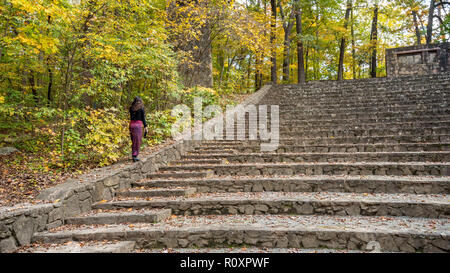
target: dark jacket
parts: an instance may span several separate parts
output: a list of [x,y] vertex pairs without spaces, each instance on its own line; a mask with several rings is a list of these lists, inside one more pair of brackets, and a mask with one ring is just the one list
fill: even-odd
[[130,107],[130,119],[133,121],[135,121],[139,120],[143,122],[144,128],[148,127],[147,126],[146,120],[145,117],[145,113],[144,109],[140,109],[136,111],[132,111]]

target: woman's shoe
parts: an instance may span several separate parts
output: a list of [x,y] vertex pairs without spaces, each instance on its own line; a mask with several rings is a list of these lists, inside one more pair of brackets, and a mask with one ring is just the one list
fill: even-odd
[[134,155],[132,158],[133,162],[137,162],[141,160],[136,157]]

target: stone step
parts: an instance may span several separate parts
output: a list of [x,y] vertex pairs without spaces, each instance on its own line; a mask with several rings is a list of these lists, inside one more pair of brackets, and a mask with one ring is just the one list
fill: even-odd
[[317,163],[263,163],[235,164],[213,165],[195,165],[169,166],[161,167],[160,171],[165,172],[188,171],[200,171],[213,170],[216,175],[302,175],[382,175],[416,176],[417,175],[450,176],[450,163],[438,163],[416,162],[399,163],[395,162],[352,162],[340,163],[319,162]]
[[[450,110],[446,109],[436,108],[438,109],[415,110],[411,111],[401,111],[379,112],[370,113],[363,111],[359,112],[333,113],[313,113],[309,112],[291,113],[285,113],[282,111],[280,111],[280,123],[285,119],[291,120],[293,121],[298,120],[302,121],[306,120],[337,119],[368,119],[397,118],[405,117],[418,118],[423,115],[428,115],[426,116],[435,115],[450,115]],[[266,119],[270,120],[272,115],[268,114]]]
[[450,162],[450,152],[439,152],[434,152],[350,152],[341,153],[337,152],[327,153],[242,153],[231,155],[226,153],[222,154],[191,155],[181,156],[185,160],[173,162],[178,165],[193,164],[202,164],[202,161],[207,162],[212,159],[225,159],[225,164],[232,163],[260,163],[295,162],[347,162],[354,161],[375,162],[379,161],[386,162],[419,162],[423,161],[432,162]]
[[362,193],[392,193],[429,194],[450,194],[450,177],[387,176],[318,176],[279,176],[263,177],[259,176],[249,177],[221,177],[206,179],[155,180],[145,180],[133,183],[134,186],[151,188],[184,186],[196,188],[198,193],[231,192],[261,192],[266,191],[279,192],[339,192]]
[[241,253],[239,254],[248,253],[253,253],[257,254],[266,253],[281,253],[285,254],[290,253],[323,253],[321,254],[328,253],[372,253],[370,252],[376,253],[377,251],[370,247],[364,251],[349,250],[327,249],[312,249],[290,248],[277,248],[239,247],[229,247],[227,248],[177,248],[149,249],[140,249],[136,250],[136,253],[150,253],[154,254],[159,253]]
[[314,119],[298,120],[298,119],[286,121],[280,121],[280,126],[300,126],[315,125],[319,124],[324,125],[346,125],[350,126],[357,125],[380,123],[400,123],[419,122],[417,123],[426,122],[433,122],[440,121],[449,120],[450,115],[435,115],[437,116],[398,117],[371,118],[363,119],[331,119],[333,118],[325,119],[320,119],[312,120]]
[[313,85],[286,87],[285,85],[281,86],[276,86],[273,88],[273,92],[278,94],[297,95],[295,94],[306,95],[328,94],[345,95],[383,94],[387,95],[404,94],[414,93],[426,95],[427,91],[431,93],[444,93],[448,90],[444,87],[448,87],[448,79],[441,79],[443,80],[438,80],[429,85],[421,83],[416,83],[404,81],[391,84],[386,84],[386,82],[380,82],[376,84],[376,87],[372,85],[364,84],[358,86],[342,84],[325,86]]
[[[429,135],[450,135],[450,127],[441,127],[419,128],[388,128],[390,127],[382,129],[378,128],[372,129],[329,129],[307,130],[302,130],[286,131],[281,129],[279,133],[281,138],[325,138],[338,137],[379,136],[402,135],[414,135],[418,136]],[[237,140],[244,139],[249,139],[249,132],[244,133],[235,134],[233,138]],[[218,137],[225,139],[226,135],[225,130],[222,134],[218,134]],[[254,136],[259,137],[258,131],[255,130],[256,134]]]
[[450,195],[385,194],[335,193],[322,192],[318,193],[302,192],[261,192],[259,193],[217,193],[199,194],[186,198],[153,198],[149,200],[119,200],[94,205],[94,209],[121,209],[125,208],[140,209],[153,209],[170,208],[175,215],[215,215],[242,214],[251,215],[256,214],[323,215],[337,215],[342,216],[349,215],[354,216],[358,215],[369,216],[401,216],[431,218],[450,218]]
[[[301,91],[313,89],[314,90],[321,88],[332,89],[337,88],[342,89],[342,87],[351,88],[360,88],[378,90],[381,92],[383,90],[395,92],[399,89],[403,91],[408,90],[414,90],[414,87],[419,86],[423,87],[436,86],[441,86],[442,82],[448,84],[448,73],[438,73],[440,74],[417,75],[411,75],[395,77],[380,77],[368,79],[350,79],[342,81],[332,81],[328,80],[308,81],[307,83],[299,85],[295,84],[278,85],[274,87],[277,90],[297,90]],[[398,86],[398,89],[390,88],[394,86]]]
[[[363,102],[368,104],[372,102],[398,102],[414,100],[423,101],[428,101],[436,99],[449,99],[449,93],[441,90],[432,90],[428,89],[429,93],[424,94],[427,90],[422,89],[417,92],[412,91],[408,92],[384,93],[370,92],[362,94],[353,92],[346,94],[342,91],[340,94],[331,92],[326,93],[326,91],[312,93],[304,92],[294,92],[284,91],[271,93],[271,96],[264,97],[261,101],[268,102],[275,102],[279,101],[284,103],[301,102],[304,100],[310,101],[314,103],[327,102],[331,103],[342,102],[342,104]],[[288,100],[292,97],[292,101]],[[316,102],[312,100],[316,98]]]
[[[345,85],[345,84],[333,86],[321,86],[315,85],[296,87],[276,87],[272,90],[274,94],[299,95],[311,96],[323,94],[336,95],[359,95],[363,96],[364,94],[371,95],[386,95],[407,94],[411,93],[414,94],[421,94],[425,97],[429,93],[433,94],[440,93],[446,93],[449,86],[448,79],[443,79],[432,83],[433,84],[413,83],[404,81],[390,84],[386,84],[385,82],[378,82],[376,88],[372,85],[365,84],[357,86],[353,85]],[[270,98],[267,94],[264,98]]]
[[436,103],[434,104],[429,104],[421,105],[413,104],[409,105],[389,106],[380,107],[374,106],[349,107],[337,108],[319,108],[300,106],[284,106],[280,105],[280,112],[286,114],[300,114],[304,113],[313,114],[323,114],[327,113],[334,114],[346,113],[369,112],[374,112],[381,113],[403,111],[429,110],[434,109],[447,109],[449,104],[440,104]]
[[180,187],[178,188],[164,188],[146,189],[148,190],[140,189],[129,189],[117,192],[116,191],[116,196],[119,197],[141,198],[154,197],[162,197],[189,196],[195,193],[197,189],[193,188]]
[[296,99],[297,100],[306,98],[307,99],[313,98],[324,99],[328,98],[340,100],[346,98],[350,101],[367,98],[400,98],[404,97],[407,98],[411,96],[417,96],[425,99],[429,97],[440,96],[444,97],[448,96],[448,89],[450,85],[447,83],[441,83],[441,85],[421,86],[420,85],[410,86],[408,90],[396,87],[396,90],[378,90],[368,87],[356,88],[352,87],[348,88],[342,87],[330,89],[331,88],[315,88],[302,90],[298,89],[286,90],[271,90],[270,95],[266,95],[262,100],[274,100],[278,97],[281,100],[285,100],[288,98]]
[[[408,129],[415,128],[425,128],[446,127],[450,127],[450,120],[444,120],[442,121],[428,121],[424,122],[420,121],[414,122],[394,122],[378,123],[354,124],[336,125],[338,124],[331,125],[327,125],[319,123],[304,126],[300,125],[290,124],[287,122],[284,124],[280,124],[280,132],[292,132],[292,131],[296,132],[306,130],[335,130],[358,129],[362,129],[366,130],[388,128]],[[258,129],[260,125],[252,126],[245,129]]]
[[327,97],[326,99],[318,100],[315,98],[300,98],[292,100],[281,101],[273,100],[269,100],[261,102],[264,105],[279,105],[280,109],[293,109],[297,107],[301,108],[320,109],[339,109],[339,105],[343,108],[350,109],[365,107],[374,107],[378,108],[391,107],[417,106],[428,105],[437,105],[444,106],[450,103],[449,97],[438,96],[434,98],[391,98],[375,99],[363,100],[355,99],[351,100],[347,99],[335,100],[331,100]]
[[327,137],[348,136],[372,136],[395,135],[433,135],[450,134],[450,127],[434,127],[430,128],[423,128],[401,129],[394,128],[376,129],[371,129],[367,130],[361,129],[330,130],[293,131],[289,132],[280,132],[280,135],[285,138],[295,138],[293,137],[301,138]]
[[[215,158],[205,159],[201,158],[203,159],[182,160],[179,160],[173,161],[169,164],[176,164],[174,165],[183,164],[222,164],[226,163],[220,158]],[[184,158],[186,157],[181,157]]]
[[332,216],[324,215],[319,216],[257,215],[230,215],[232,216],[176,217],[160,223],[152,224],[120,225],[109,225],[95,228],[89,227],[65,227],[35,234],[32,239],[35,243],[61,243],[72,241],[116,240],[135,241],[140,248],[190,248],[217,247],[229,245],[240,245],[275,248],[325,248],[355,250],[366,250],[368,245],[377,245],[381,251],[422,252],[450,252],[450,225],[447,219],[432,219],[397,217]]
[[[232,154],[236,152],[233,150],[233,146],[224,146],[223,149],[219,146],[214,146],[210,148],[200,149],[196,148],[192,151],[187,153],[190,154],[194,154],[192,155],[199,154],[206,154],[217,153]],[[259,147],[255,146],[250,146],[255,148],[255,150],[260,149]]]
[[166,178],[206,178],[210,177],[214,175],[215,174],[211,171],[206,170],[206,171],[195,172],[187,171],[181,172],[161,173],[155,173],[147,174],[147,178],[153,179]]
[[[373,144],[352,144],[318,145],[313,146],[295,145],[279,145],[278,149],[274,152],[281,153],[326,152],[385,152],[428,151],[450,151],[450,142],[445,143],[401,143],[395,144],[391,143]],[[195,149],[187,154],[192,155],[206,155],[220,153],[232,155],[239,152],[248,153],[261,152],[261,147],[257,145],[247,145],[239,144],[233,145],[227,144],[229,145],[218,145],[214,146],[210,145],[203,145]]]
[[383,89],[376,89],[366,86],[358,88],[359,87],[351,87],[347,88],[344,86],[340,86],[336,88],[320,87],[305,88],[299,89],[299,88],[279,90],[275,89],[270,94],[265,96],[262,100],[268,100],[276,98],[278,94],[281,99],[285,99],[290,97],[298,99],[299,98],[310,98],[314,97],[317,98],[321,97],[340,98],[350,98],[348,99],[360,98],[383,97],[391,97],[412,96],[414,95],[426,98],[428,95],[433,96],[445,96],[448,92],[448,82],[444,82],[442,83],[434,84],[429,86],[417,85],[410,85],[409,88],[397,88],[394,90],[385,88]]
[[[322,145],[353,144],[387,144],[410,143],[445,143],[450,142],[450,134],[439,134],[435,135],[404,135],[364,136],[342,137],[337,136],[328,138],[292,138],[280,136],[279,141],[280,145],[301,145],[305,146],[314,145]],[[258,145],[266,141],[256,140],[227,140],[224,138],[221,140],[204,140],[201,145],[205,146],[232,145]]]
[[64,244],[57,244],[37,245],[20,249],[17,253],[130,253],[135,252],[136,241],[124,241],[115,243],[109,242],[87,242],[83,243],[79,242],[68,242]]
[[[417,111],[416,113],[410,112],[405,112],[405,114],[397,112],[357,112],[353,113],[347,112],[342,113],[334,112],[324,113],[302,112],[300,111],[296,113],[294,112],[285,111],[280,110],[277,121],[281,125],[285,125],[304,126],[304,124],[298,124],[308,122],[310,125],[319,124],[323,121],[330,123],[327,125],[360,125],[365,123],[370,120],[375,120],[375,123],[402,122],[408,122],[404,120],[409,118],[409,122],[421,121],[420,113],[429,114],[433,115],[433,113],[425,111]],[[434,121],[441,119],[448,119],[449,115],[449,111],[441,109],[434,109],[434,113],[436,117]],[[249,119],[247,114],[246,120],[235,121],[235,124],[249,124]],[[267,113],[265,120],[269,124],[271,124],[271,113]]]
[[[285,123],[279,125],[279,131],[282,133],[300,132],[299,133],[306,131],[334,131],[357,130],[391,129],[404,130],[410,129],[445,128],[450,128],[450,121],[446,120],[444,121],[425,122],[385,123],[365,124],[325,125],[319,123],[314,125],[314,124],[303,126],[292,124]],[[252,130],[257,130],[261,127],[258,123],[253,125],[244,127],[241,133],[241,129],[236,126],[230,131],[237,135],[241,135],[245,132],[247,133]],[[270,131],[271,123],[267,123],[267,127],[268,127]],[[223,132],[227,132],[226,127],[223,127]]]
[[[265,97],[260,101],[267,102],[280,102],[288,104],[289,103],[306,101],[318,104],[328,102],[331,104],[340,103],[346,104],[353,103],[365,103],[369,104],[374,102],[385,103],[399,103],[414,100],[426,102],[427,101],[432,101],[438,99],[445,100],[449,98],[449,94],[442,92],[430,92],[430,94],[425,95],[420,91],[418,92],[407,92],[392,94],[394,93],[388,93],[383,95],[376,93],[368,94],[365,96],[361,94],[351,93],[346,95],[342,94],[339,95],[335,94],[325,94],[320,93],[312,94],[313,93],[308,94],[296,92],[278,92],[278,97],[271,93],[271,97]],[[289,98],[293,98],[292,102]]]
[[[105,212],[101,211],[92,211],[91,213],[75,217],[66,218],[65,224],[70,225],[100,225],[111,224],[134,223],[156,223],[164,220],[171,216],[171,209],[153,209],[151,210],[113,211],[109,211]],[[95,207],[95,204],[92,206]]]
[[[275,94],[287,98],[289,97],[298,99],[303,97],[310,98],[328,97],[331,98],[348,98],[349,100],[354,98],[377,97],[392,97],[412,95],[421,96],[425,98],[429,95],[440,95],[445,96],[448,92],[448,82],[439,83],[428,86],[418,85],[411,85],[408,89],[398,88],[395,90],[384,88],[383,90],[379,89],[374,89],[370,87],[366,86],[360,88],[340,86],[336,88],[311,87],[310,89],[301,89],[297,88],[280,90],[273,90],[270,95],[266,95],[263,99],[273,99]],[[446,85],[447,88],[443,87]]]

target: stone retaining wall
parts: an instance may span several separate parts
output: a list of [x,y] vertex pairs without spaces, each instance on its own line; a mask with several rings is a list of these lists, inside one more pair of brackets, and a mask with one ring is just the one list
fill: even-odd
[[440,43],[442,44],[420,45],[389,49],[386,50],[386,59],[387,75],[390,77],[395,77],[401,75],[423,75],[449,71],[450,49],[449,43]]

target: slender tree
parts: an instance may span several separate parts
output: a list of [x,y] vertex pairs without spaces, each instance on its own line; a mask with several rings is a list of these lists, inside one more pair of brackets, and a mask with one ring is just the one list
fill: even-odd
[[422,44],[421,43],[421,35],[418,24],[417,13],[414,9],[412,12],[414,26],[415,28],[416,40],[418,45]]
[[277,74],[276,53],[276,27],[277,13],[276,0],[271,0],[271,8],[272,12],[271,25],[271,32],[270,41],[272,49],[271,55],[271,63],[272,61],[271,70],[271,81],[273,84],[277,84]]
[[377,30],[378,26],[378,1],[379,0],[375,1],[373,18],[372,22],[372,26],[370,38],[372,49],[372,53],[370,65],[371,70],[370,74],[372,78],[376,78],[377,76],[377,52],[378,32]]
[[284,18],[286,17],[284,12],[283,9],[281,1],[279,0],[278,5],[280,9],[280,15],[282,19],[284,32],[284,48],[283,69],[283,82],[289,82],[290,75],[289,74],[290,57],[291,37],[292,30],[294,25],[295,9],[293,8],[288,18]]
[[426,44],[428,45],[431,43],[432,39],[434,13],[435,7],[435,0],[431,0],[430,3],[428,19],[427,31]]
[[302,39],[302,12],[300,2],[301,1],[297,0],[295,2],[295,14],[296,22],[297,44],[297,54],[298,76],[298,83],[301,84],[306,82],[305,68],[304,59],[304,51]]
[[[339,61],[338,68],[338,74],[337,79],[338,81],[343,80],[343,74],[344,70],[343,68],[345,52],[346,45],[345,32],[341,40],[340,49]],[[345,15],[344,25],[344,29],[347,30],[349,17],[350,17],[350,13],[352,9],[352,2],[353,1],[349,0],[347,2],[347,7]]]
[[353,79],[356,79],[356,64],[355,57],[356,59],[355,40],[354,23],[353,7],[351,10],[351,27],[352,45],[352,69]]

